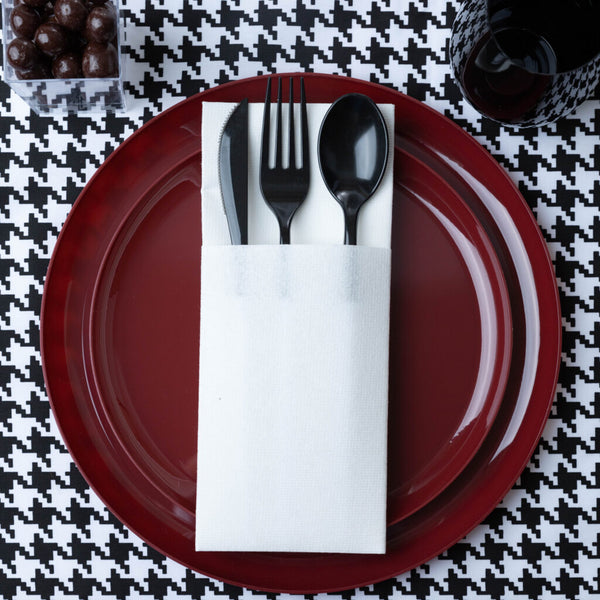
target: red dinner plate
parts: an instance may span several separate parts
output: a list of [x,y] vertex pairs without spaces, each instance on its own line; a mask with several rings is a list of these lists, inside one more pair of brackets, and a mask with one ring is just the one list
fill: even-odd
[[[404,168],[397,150],[392,341],[390,449],[406,455],[415,444],[430,453],[432,446],[420,438],[437,437],[441,468],[435,468],[435,456],[423,466],[439,477],[453,457],[454,436],[462,442],[463,462],[476,451],[486,431],[485,441],[463,471],[460,463],[433,493],[427,490],[406,514],[430,500],[425,506],[388,528],[388,550],[384,556],[253,553],[196,553],[193,549],[193,500],[194,486],[199,286],[200,177],[199,158],[201,101],[262,100],[265,78],[254,78],[221,86],[185,101],[151,121],[114,152],[82,192],[61,233],[48,271],[42,309],[42,355],[48,391],[61,432],[81,471],[109,508],[129,527],[163,553],[196,570],[219,579],[258,589],[306,593],[350,588],[390,577],[428,560],[465,535],[489,513],[515,481],[537,443],[553,397],[560,351],[560,321],[555,280],[546,247],[529,209],[504,172],[472,138],[437,113],[393,90],[351,79],[306,74],[311,101],[328,102],[349,91],[365,92],[378,102],[396,105],[396,141],[445,176],[451,187],[416,163],[415,172],[424,173],[420,182]],[[425,374],[464,388],[449,410],[439,401],[434,411],[416,411],[414,417],[421,418],[419,436],[394,397],[418,386]],[[476,402],[475,420],[468,418],[471,399],[481,372],[482,347],[492,338],[492,368],[485,400]],[[402,333],[432,360],[413,373],[406,373],[401,358]],[[474,246],[492,293],[483,293],[467,249]],[[491,308],[498,335],[486,337],[481,308]],[[507,361],[510,343],[508,302],[516,316],[515,349]],[[451,191],[456,188],[480,219],[479,224]],[[407,322],[399,308],[420,313],[420,321]],[[444,341],[430,350],[422,333]],[[414,291],[397,287],[401,281],[418,282]],[[431,320],[417,307],[428,301]],[[498,411],[499,398],[507,376],[509,381]],[[466,436],[456,435],[463,421],[467,426]],[[444,381],[430,384],[438,395]],[[463,328],[468,344],[464,344],[457,328]],[[403,360],[415,359],[406,348]],[[394,435],[408,434],[395,445]],[[403,487],[399,477],[391,490]],[[413,237],[419,230],[428,237]]]
[[[510,365],[512,333],[509,298],[499,262],[485,232],[459,197],[439,178],[411,156],[398,149],[395,164],[395,190],[390,377],[388,524],[398,522],[431,500],[451,482],[472,457],[489,430],[502,399]],[[118,207],[109,226],[115,233],[109,245],[84,261],[86,273],[78,275],[79,281],[95,288],[94,297],[81,321],[89,325],[89,341],[83,329],[84,357],[93,370],[88,382],[95,411],[102,409],[111,432],[111,445],[117,445],[156,488],[183,511],[193,514],[196,483],[196,449],[199,283],[199,205],[200,157],[198,151],[175,165],[162,164],[163,172],[140,196],[111,194]],[[127,524],[130,518],[115,507],[115,511]]]

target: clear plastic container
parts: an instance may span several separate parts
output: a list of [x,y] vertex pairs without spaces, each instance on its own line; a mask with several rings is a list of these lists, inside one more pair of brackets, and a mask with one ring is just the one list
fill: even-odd
[[19,80],[14,68],[7,62],[7,46],[16,37],[10,25],[10,15],[14,5],[14,0],[2,0],[3,48],[4,81],[38,114],[54,112],[74,112],[87,111],[94,112],[110,110],[121,111],[125,109],[125,97],[123,87],[123,64],[121,50],[124,39],[124,31],[120,17],[118,0],[111,0],[117,11],[117,47],[119,67],[119,76],[103,78],[45,79]]

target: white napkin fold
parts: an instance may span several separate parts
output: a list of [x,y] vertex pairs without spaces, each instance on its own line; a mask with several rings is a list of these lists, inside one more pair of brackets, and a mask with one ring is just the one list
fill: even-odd
[[[263,105],[249,105],[249,246],[231,246],[218,183],[217,148],[222,127],[234,105],[204,103],[203,108],[203,176],[202,199],[203,226],[196,541],[196,550],[385,553],[386,525],[387,422],[391,205],[393,184],[391,162],[381,187],[359,215],[359,242],[365,246],[344,247],[342,210],[322,186],[315,148],[319,127],[327,105],[308,105],[312,166],[311,192],[292,223],[292,246],[279,246],[277,222],[261,197],[257,180]],[[393,106],[383,106],[390,134],[393,140]]]

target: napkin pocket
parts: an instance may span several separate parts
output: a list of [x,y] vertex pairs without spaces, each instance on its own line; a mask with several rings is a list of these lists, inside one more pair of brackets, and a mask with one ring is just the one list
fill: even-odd
[[386,513],[389,311],[391,252],[389,248],[331,245],[259,245],[251,246],[202,246],[202,261],[196,550],[385,553]]

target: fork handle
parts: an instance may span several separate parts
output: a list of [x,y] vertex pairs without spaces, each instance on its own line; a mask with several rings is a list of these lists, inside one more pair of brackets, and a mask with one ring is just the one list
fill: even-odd
[[270,208],[275,215],[279,225],[280,233],[280,244],[290,244],[290,231],[292,218],[294,215],[300,203],[289,202],[283,203],[275,202],[270,204]]

